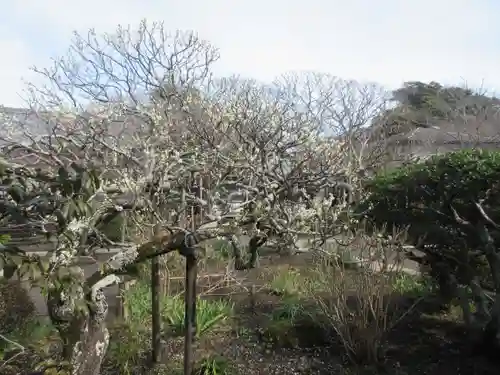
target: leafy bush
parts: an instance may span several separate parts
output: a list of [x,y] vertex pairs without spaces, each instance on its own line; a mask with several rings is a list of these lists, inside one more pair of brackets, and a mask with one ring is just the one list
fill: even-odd
[[444,306],[454,301],[460,305],[464,320],[471,333],[471,341],[485,354],[497,357],[500,350],[500,255],[497,250],[500,244],[500,193],[500,151],[463,150],[458,152],[433,157],[426,161],[406,166],[389,174],[378,176],[368,186],[369,195],[360,207],[366,216],[377,225],[383,223],[393,227],[407,226],[410,238],[425,255],[421,261],[429,266],[430,275],[438,282]]
[[36,314],[36,308],[28,292],[19,280],[7,280],[1,277],[0,278],[0,332],[6,333],[22,327],[23,324],[32,320]]
[[[405,166],[388,174],[382,174],[373,179],[368,185],[369,196],[359,207],[370,220],[377,225],[386,225],[394,227],[407,227],[410,239],[427,253],[426,261],[430,266],[431,274],[439,281],[443,292],[449,280],[443,276],[450,274],[456,277],[458,283],[468,285],[474,277],[480,277],[482,284],[492,284],[483,250],[484,239],[476,225],[485,221],[479,207],[495,222],[500,222],[499,188],[500,174],[500,152],[483,150],[465,150],[433,157],[425,161]],[[500,239],[498,230],[492,228],[489,232],[496,246]]]

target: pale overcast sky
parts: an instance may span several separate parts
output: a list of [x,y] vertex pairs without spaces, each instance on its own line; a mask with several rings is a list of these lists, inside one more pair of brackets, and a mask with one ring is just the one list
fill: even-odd
[[21,76],[29,79],[28,67],[34,64],[43,67],[50,57],[63,53],[68,45],[72,30],[84,31],[92,26],[98,31],[111,31],[119,24],[137,25],[143,17],[151,21],[164,21],[166,27],[172,29],[194,30],[220,48],[221,58],[215,69],[219,75],[239,74],[267,81],[282,73],[294,70],[311,70],[329,73],[344,78],[378,82],[393,88],[408,80],[436,81],[478,87],[484,82],[485,87],[500,92],[500,0],[229,0],[0,0],[0,46],[2,53],[0,75],[0,104],[12,106],[20,105],[21,101],[16,95],[22,88]]

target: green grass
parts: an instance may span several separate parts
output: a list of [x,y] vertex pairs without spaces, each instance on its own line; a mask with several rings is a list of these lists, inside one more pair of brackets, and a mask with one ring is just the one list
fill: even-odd
[[220,356],[213,356],[213,355],[202,359],[197,365],[194,371],[194,375],[227,375],[231,374],[231,370],[230,366],[229,361],[224,358]]
[[108,368],[121,375],[131,375],[136,374],[138,369],[143,367],[149,357],[151,349],[151,332],[149,328],[136,322],[126,322],[110,327],[111,338],[105,362],[103,365],[104,369]]
[[281,305],[274,309],[270,316],[271,319],[275,321],[288,320],[293,322],[299,317],[303,314],[304,310],[303,306],[301,302],[298,298],[288,297],[283,300]]
[[272,279],[269,283],[269,287],[272,294],[283,296],[289,296],[296,295],[301,293],[304,282],[304,278],[297,269],[287,267],[272,276]]
[[411,275],[401,272],[396,275],[392,283],[393,290],[398,293],[405,296],[418,298],[423,297],[430,295],[433,291],[433,286],[430,280],[426,278],[419,276],[415,276]]
[[[129,319],[111,328],[111,340],[109,349],[106,357],[107,361],[105,367],[124,375],[132,375],[142,370],[150,355],[151,345],[151,289],[148,282],[140,280],[123,294],[128,312]],[[223,300],[207,300],[197,299],[197,336],[203,336],[213,331],[219,327],[233,315],[233,304]],[[163,328],[167,333],[168,337],[182,335],[184,330],[184,298],[178,295],[162,297],[161,304],[161,312],[163,323]],[[207,359],[207,363],[201,365],[199,374],[210,375],[226,374],[224,367],[219,360]],[[170,368],[165,374],[176,372]]]
[[297,329],[304,320],[310,318],[311,314],[305,308],[302,300],[297,296],[287,296],[275,307],[272,312],[267,315],[267,323],[260,327],[257,332],[261,341],[272,347],[284,347],[293,348],[298,346],[300,339],[297,335]]
[[[233,310],[233,306],[226,301],[222,300],[215,300],[211,301],[203,300],[198,300],[197,303],[196,319],[197,323],[197,335],[201,336],[213,330],[229,319],[231,317]],[[167,299],[164,305],[164,321],[173,333],[182,334],[184,327],[184,318],[185,314],[184,303],[184,299],[179,296],[175,296]]]
[[[218,327],[231,317],[233,313],[233,304],[225,300],[212,300],[198,299],[196,308],[197,332],[198,336],[204,335]],[[131,322],[141,325],[151,320],[151,289],[149,284],[140,280],[124,294]],[[182,334],[184,326],[184,299],[180,294],[173,296],[167,296],[162,299],[161,306],[162,318],[167,329],[171,332],[177,334]]]
[[219,240],[219,239],[212,241],[211,246],[214,254],[216,258],[219,258],[223,260],[227,260],[232,258],[232,246],[230,242],[224,239]]

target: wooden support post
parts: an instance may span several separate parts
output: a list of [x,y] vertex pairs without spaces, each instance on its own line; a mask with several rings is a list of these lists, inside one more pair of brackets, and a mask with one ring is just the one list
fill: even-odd
[[[151,286],[152,308],[152,362],[156,364],[161,361],[161,345],[162,347],[161,338],[161,291],[161,283],[160,260],[158,257],[153,257],[151,261]],[[155,236],[161,228],[157,226],[155,229]]]
[[188,255],[186,258],[186,268],[185,281],[186,285],[185,298],[185,332],[184,355],[184,374],[192,374],[194,363],[194,350],[193,343],[195,339],[197,330],[196,321],[197,277],[197,258],[193,255]]

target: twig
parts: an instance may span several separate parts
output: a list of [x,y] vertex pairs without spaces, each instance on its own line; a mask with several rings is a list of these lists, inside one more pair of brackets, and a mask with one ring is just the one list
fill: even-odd
[[21,350],[20,352],[16,354],[0,365],[0,369],[6,366],[9,362],[13,360],[18,356],[24,353],[25,351],[25,347],[24,347],[18,343],[13,341],[9,339],[5,336],[1,334],[0,333],[0,338],[4,340],[10,344],[15,346]]

